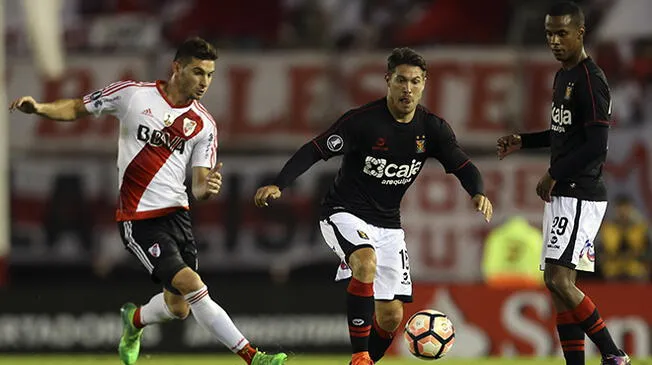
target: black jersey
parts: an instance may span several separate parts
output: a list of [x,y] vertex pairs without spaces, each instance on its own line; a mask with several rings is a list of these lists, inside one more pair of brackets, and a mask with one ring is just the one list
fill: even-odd
[[336,155],[343,155],[342,163],[334,182],[323,200],[322,219],[336,212],[349,212],[377,227],[401,228],[399,209],[402,197],[421,171],[427,158],[433,157],[439,160],[447,172],[453,172],[469,162],[469,157],[459,148],[454,134],[447,122],[419,105],[411,122],[407,123],[399,123],[393,117],[388,108],[386,99],[382,98],[359,108],[348,111],[327,130],[312,141],[319,151],[324,161]]
[[[568,70],[560,69],[555,76],[551,120],[551,158],[550,162],[552,168],[563,159],[568,158],[581,146],[587,142],[586,133],[586,127],[598,124],[608,129],[611,115],[611,101],[609,88],[605,75],[591,58],[587,58],[574,67]],[[586,200],[602,201],[606,200],[606,186],[601,172],[606,159],[606,150],[567,177],[557,182],[551,195],[575,197]]]

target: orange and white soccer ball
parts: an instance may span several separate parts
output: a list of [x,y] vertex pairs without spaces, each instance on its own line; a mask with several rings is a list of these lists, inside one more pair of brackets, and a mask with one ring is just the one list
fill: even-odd
[[432,309],[425,309],[417,312],[412,315],[407,322],[404,332],[404,338],[411,353],[418,358],[428,360],[438,359],[444,356],[453,346],[455,339],[455,331],[452,323],[448,317],[443,313]]

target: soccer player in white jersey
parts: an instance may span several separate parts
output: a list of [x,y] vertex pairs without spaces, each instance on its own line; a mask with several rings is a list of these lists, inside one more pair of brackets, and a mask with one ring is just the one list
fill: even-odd
[[197,200],[206,200],[220,193],[222,178],[220,173],[221,163],[217,162],[217,127],[215,121],[199,100],[206,92],[212,80],[217,52],[211,44],[199,38],[187,39],[178,49],[172,64],[172,75],[168,81],[144,82],[126,81],[118,82],[78,99],[63,99],[48,103],[38,103],[32,96],[23,96],[13,101],[9,110],[17,110],[59,121],[72,121],[91,114],[95,115],[112,114],[120,120],[118,161],[120,197],[116,217],[124,245],[150,273],[152,279],[163,286],[163,290],[152,297],[148,303],[138,307],[130,302],[122,306],[123,333],[119,347],[120,360],[126,365],[134,364],[138,357],[143,329],[146,325],[186,318],[191,310],[198,323],[221,342],[251,365],[283,365],[287,357],[285,353],[267,354],[254,348],[235,326],[224,309],[211,299],[206,285],[197,273],[197,249],[192,233],[188,199],[184,183],[188,164],[192,165],[192,192]]

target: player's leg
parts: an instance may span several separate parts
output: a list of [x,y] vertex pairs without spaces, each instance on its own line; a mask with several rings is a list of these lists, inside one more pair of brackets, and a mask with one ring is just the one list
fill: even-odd
[[375,307],[375,314],[373,319],[373,323],[369,339],[369,351],[371,359],[376,363],[384,356],[386,351],[391,345],[403,318],[403,302],[399,300],[376,300]]
[[[196,271],[198,267],[197,250],[191,228],[190,218],[187,212],[181,212],[174,217],[173,225],[175,228],[173,233],[178,243],[179,254],[166,265],[165,269],[161,269],[160,277],[165,278],[166,288],[173,294],[178,294],[178,296],[170,295],[169,299],[177,300],[179,296],[186,302],[198,324],[210,333],[233,352],[238,354],[247,364],[258,365],[280,365],[285,363],[287,355],[282,353],[276,354],[267,354],[254,348],[237,328],[225,310],[210,297],[207,287]],[[179,308],[183,308],[183,304],[179,304]]]
[[[585,335],[584,331],[575,317],[572,310],[574,307],[571,303],[581,301],[581,292],[575,289],[574,280],[576,275],[575,271],[564,267],[552,264],[546,264],[544,272],[545,283],[550,292],[553,305],[557,313],[556,320],[556,326],[565,360],[567,365],[583,365],[585,362]],[[565,294],[558,294],[559,290]],[[566,268],[569,272],[564,271]]]
[[382,358],[394,339],[399,326],[404,316],[403,303],[412,301],[412,284],[409,266],[409,259],[405,242],[404,230],[380,228],[378,240],[376,244],[377,270],[374,284],[376,305],[375,306],[375,317],[369,340],[369,352],[373,361],[377,362]]
[[[154,282],[161,283],[160,279],[155,275],[155,270],[161,260],[170,255],[174,255],[176,251],[176,246],[171,237],[162,230],[162,224],[165,218],[163,217],[158,219],[120,222],[118,225],[125,248],[136,257],[142,266],[147,270]],[[138,307],[132,303],[125,303],[120,309],[123,326],[123,330],[118,349],[121,361],[126,365],[134,364],[138,357],[140,349],[140,342],[144,327],[148,324],[160,323],[173,319],[187,317],[187,312],[172,310],[166,305],[165,294],[161,292],[152,297],[145,305]]]
[[320,222],[322,233],[326,242],[350,268],[351,277],[347,290],[347,319],[352,350],[352,365],[362,365],[373,364],[368,352],[369,336],[371,331],[374,309],[374,289],[373,285],[376,271],[376,258],[373,246],[373,228],[360,219],[348,213],[337,213]]
[[[553,301],[558,309],[558,323],[564,334],[560,333],[560,338],[564,336],[565,353],[582,350],[578,328],[578,325],[598,347],[603,356],[603,361],[608,364],[627,364],[630,360],[615,344],[604,322],[590,298],[583,293],[575,284],[576,274],[575,270],[593,271],[595,258],[593,243],[606,208],[606,202],[594,202],[565,197],[553,197],[550,207],[550,224],[547,228],[545,246],[546,253],[544,275],[546,286],[553,296]],[[575,356],[572,361],[578,361]]]
[[369,337],[371,330],[374,311],[374,293],[373,284],[375,276],[376,264],[375,252],[373,248],[367,247],[363,247],[357,249],[350,254],[348,258],[349,267],[351,268],[352,276],[347,289],[347,319],[349,327],[349,331],[352,347],[352,365],[372,363],[366,360],[369,358]]

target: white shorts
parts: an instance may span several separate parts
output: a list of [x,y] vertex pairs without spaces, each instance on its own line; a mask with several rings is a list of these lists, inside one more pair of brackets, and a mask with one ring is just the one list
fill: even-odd
[[594,201],[580,200],[576,198],[553,196],[551,202],[545,204],[543,220],[543,244],[540,267],[542,271],[545,267],[545,263],[550,263],[568,267],[577,270],[593,272],[595,264],[595,252],[594,241],[599,229],[607,207],[607,201]]
[[406,247],[404,231],[400,229],[383,228],[374,226],[349,213],[340,212],[334,214],[320,222],[321,231],[326,243],[339,257],[342,262],[339,267],[336,276],[336,282],[351,277],[351,271],[346,263],[349,254],[360,248],[367,246],[375,249],[376,259],[376,274],[374,282],[374,296],[376,300],[392,300],[396,299],[406,302],[412,302],[412,284],[409,267],[409,261]]

